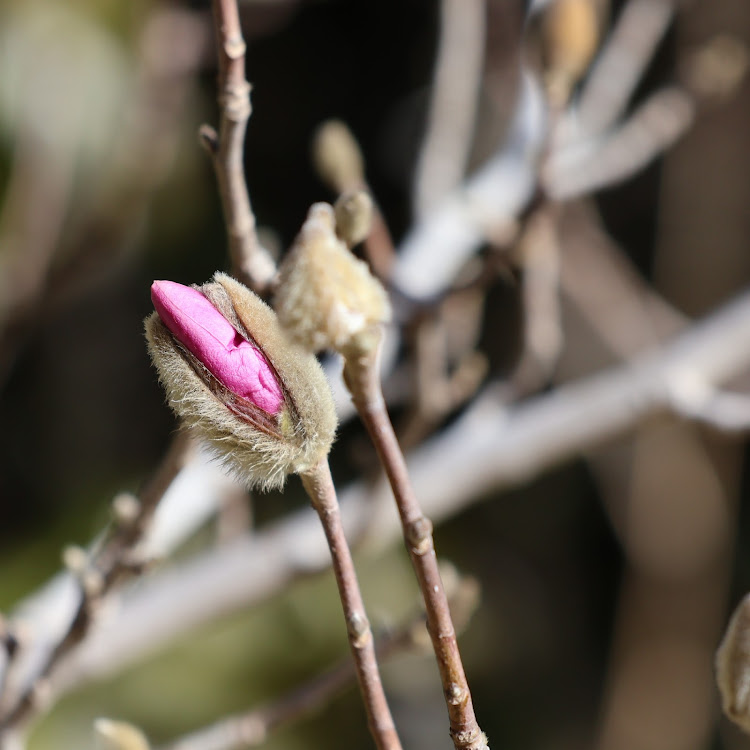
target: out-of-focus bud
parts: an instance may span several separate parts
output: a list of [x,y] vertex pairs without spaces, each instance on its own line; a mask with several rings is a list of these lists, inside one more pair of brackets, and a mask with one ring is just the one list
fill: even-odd
[[750,733],[750,593],[742,599],[731,618],[727,630],[716,654],[716,677],[721,697],[723,711],[731,719],[746,731]]
[[149,744],[145,736],[137,727],[125,722],[115,721],[101,717],[94,722],[95,750],[149,750]]
[[327,120],[318,127],[313,138],[312,151],[313,163],[322,181],[338,194],[361,185],[364,180],[364,160],[358,144],[347,125],[339,120]]
[[342,194],[336,202],[334,206],[336,229],[337,236],[350,248],[362,242],[370,233],[373,217],[373,200],[365,190],[354,190]]
[[364,262],[358,260],[336,236],[334,212],[329,204],[319,203],[312,206],[300,232],[281,266],[279,276],[280,280],[275,299],[275,306],[282,323],[296,340],[313,352],[329,348],[342,352],[368,350],[379,340],[379,326],[390,319],[390,305],[385,291]]
[[550,96],[556,104],[563,104],[567,99],[572,89],[586,71],[596,51],[599,40],[599,27],[596,10],[593,0],[556,0],[545,13],[542,26],[545,56],[547,67],[547,83]]
[[328,453],[335,434],[336,416],[328,383],[315,357],[290,340],[273,311],[245,286],[220,272],[212,281],[200,287],[188,287],[168,281],[153,282],[152,297],[157,312],[145,321],[150,353],[172,408],[185,424],[208,441],[222,460],[250,485],[267,489],[281,486],[287,474],[307,470]]

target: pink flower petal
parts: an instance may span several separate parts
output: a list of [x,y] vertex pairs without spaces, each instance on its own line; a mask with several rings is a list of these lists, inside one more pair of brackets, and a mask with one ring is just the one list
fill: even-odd
[[151,293],[153,304],[161,319],[170,331],[191,353],[195,355],[220,382],[235,393],[249,400],[269,414],[277,414],[282,407],[283,397],[281,388],[263,353],[255,346],[245,339],[202,293],[193,288],[169,281],[160,280],[153,283]]

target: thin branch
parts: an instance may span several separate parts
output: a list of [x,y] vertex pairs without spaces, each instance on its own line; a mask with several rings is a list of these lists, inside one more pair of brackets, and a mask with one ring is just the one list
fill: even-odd
[[440,13],[441,17],[440,35],[427,129],[417,165],[414,192],[414,203],[417,216],[421,217],[432,211],[445,194],[456,187],[463,178],[473,138],[484,52],[486,12],[485,0],[442,0]]
[[719,390],[696,379],[689,377],[673,384],[671,407],[678,414],[684,418],[704,424],[720,431],[730,433],[750,431],[750,395],[741,393]]
[[371,733],[378,750],[401,750],[401,746],[384,692],[376,658],[372,632],[366,614],[351,554],[344,531],[334,485],[331,476],[327,458],[323,458],[311,471],[301,474],[302,482],[322,523],[331,554],[333,566],[346,621],[348,637]]
[[456,750],[487,750],[487,741],[476,720],[471,695],[459,651],[455,632],[435,553],[431,522],[424,514],[414,491],[404,457],[394,431],[384,402],[377,365],[377,350],[367,354],[354,354],[345,358],[344,377],[358,412],[372,439],[391,485],[401,521],[404,539],[414,567],[425,604],[427,623],[441,678],[450,720],[450,732]]
[[582,92],[576,115],[584,136],[596,135],[605,131],[620,118],[666,31],[675,12],[676,0],[630,0],[623,9],[614,28],[594,65]]
[[506,140],[495,154],[460,186],[444,198],[436,209],[413,226],[401,243],[392,279],[397,288],[415,299],[427,300],[445,291],[453,282],[464,264],[488,237],[499,245],[515,232],[516,221],[534,195],[537,183],[537,164],[547,141],[547,112],[543,91],[531,74],[525,73],[522,80],[515,112]]
[[559,295],[561,252],[559,238],[557,206],[549,202],[543,202],[528,218],[518,245],[519,260],[523,271],[524,348],[519,362],[512,377],[514,394],[527,394],[535,391],[549,381],[563,347],[563,336]]
[[219,92],[220,124],[218,133],[208,126],[202,126],[200,133],[202,142],[212,157],[227,228],[229,250],[234,276],[259,293],[266,291],[275,274],[275,265],[269,253],[261,246],[257,235],[255,218],[251,206],[244,171],[244,143],[247,124],[251,113],[250,86],[245,77],[245,58],[246,46],[242,35],[237,0],[212,0],[219,61]]
[[543,176],[547,192],[556,200],[567,200],[587,194],[624,180],[638,172],[675,143],[693,124],[695,109],[692,97],[684,91],[676,87],[670,87],[653,94],[621,127],[597,143],[558,152],[551,159]]
[[581,313],[596,335],[613,355],[624,361],[628,361],[645,350],[654,348],[666,339],[686,329],[690,321],[675,309],[648,284],[633,264],[608,235],[593,207],[584,203],[566,205],[561,223],[563,244],[561,274],[562,291]]

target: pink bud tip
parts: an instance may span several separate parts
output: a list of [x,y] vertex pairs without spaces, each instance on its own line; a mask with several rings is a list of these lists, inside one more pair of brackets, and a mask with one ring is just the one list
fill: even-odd
[[267,413],[274,415],[280,411],[283,401],[283,394],[276,377],[262,352],[250,342],[246,340],[199,290],[170,281],[160,280],[153,283],[151,293],[153,304],[162,321],[170,331],[191,353],[197,357],[220,382],[233,392],[249,400]]

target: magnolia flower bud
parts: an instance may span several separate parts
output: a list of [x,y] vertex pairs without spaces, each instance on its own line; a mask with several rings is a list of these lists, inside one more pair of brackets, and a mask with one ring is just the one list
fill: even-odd
[[349,348],[366,349],[374,331],[382,323],[390,320],[390,305],[385,291],[379,281],[373,277],[365,263],[355,258],[335,233],[334,211],[326,202],[312,205],[304,225],[282,264],[279,273],[280,280],[275,299],[275,306],[282,324],[287,327],[294,338],[310,350],[317,351],[327,348],[343,351]]
[[336,416],[328,383],[315,357],[289,340],[271,309],[246,287],[221,272],[201,287],[188,287],[168,281],[155,281],[151,291],[156,311],[145,321],[150,353],[173,410],[191,428],[208,441],[224,462],[249,484],[264,488],[281,487],[287,474],[307,470],[328,453],[335,434]]

